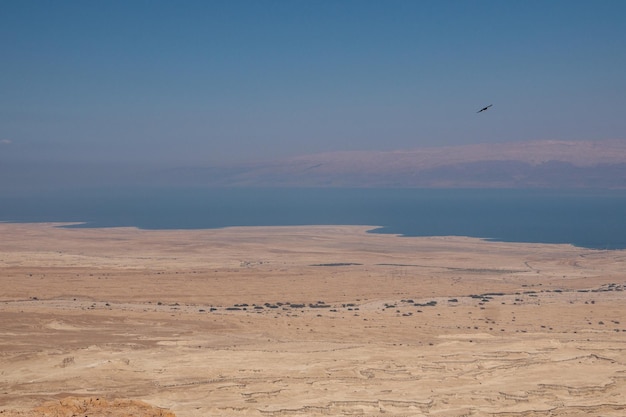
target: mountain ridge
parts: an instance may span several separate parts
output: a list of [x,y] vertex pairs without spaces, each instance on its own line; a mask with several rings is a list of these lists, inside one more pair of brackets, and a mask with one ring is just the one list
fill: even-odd
[[339,151],[298,156],[269,161],[182,168],[160,172],[162,179],[172,184],[219,186],[387,187],[519,187],[626,188],[626,141],[566,141],[551,140],[541,141],[505,143],[485,143],[468,145],[421,148],[409,150],[379,151]]

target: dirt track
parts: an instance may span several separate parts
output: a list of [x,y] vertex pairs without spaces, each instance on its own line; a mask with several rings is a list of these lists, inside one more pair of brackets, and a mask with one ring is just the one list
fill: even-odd
[[76,397],[143,401],[161,411],[170,410],[178,416],[384,415],[391,416],[531,415],[542,416],[623,416],[626,412],[626,251],[597,251],[558,245],[492,243],[463,237],[409,238],[365,233],[367,227],[307,227],[239,228],[197,231],[141,231],[133,229],[62,229],[43,224],[0,224],[0,410],[18,410],[24,415],[42,415],[29,411],[44,402]]

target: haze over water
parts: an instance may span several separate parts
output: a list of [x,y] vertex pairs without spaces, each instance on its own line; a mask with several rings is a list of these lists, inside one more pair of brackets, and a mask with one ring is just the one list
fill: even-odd
[[[396,0],[288,1],[104,1],[0,1],[0,188],[35,188],[52,176],[62,178],[79,176],[87,182],[120,169],[151,169],[157,167],[183,167],[341,151],[394,151],[424,147],[545,140],[585,141],[626,140],[626,47],[626,1],[567,0],[510,2],[441,0],[436,2]],[[478,110],[492,103],[490,110],[477,114]]]
[[[0,220],[85,222],[89,227],[134,226],[145,228],[202,228],[246,225],[355,224],[379,226],[381,232],[411,235],[462,235],[523,242],[554,242],[601,248],[626,247],[625,192],[588,191],[345,189],[212,189],[188,187],[199,184],[225,185],[215,180],[232,173],[238,184],[278,185],[302,168],[324,167],[315,184],[328,184],[361,159],[323,159],[306,167],[296,156],[352,151],[385,151],[402,159],[402,151],[431,147],[446,149],[460,145],[528,143],[535,141],[587,142],[602,148],[609,141],[626,142],[626,24],[626,2],[570,0],[508,2],[323,0],[311,2],[242,0],[166,2],[160,1],[28,1],[0,1]],[[475,187],[503,186],[505,178],[532,177],[526,184],[542,186],[547,175],[560,181],[546,185],[624,188],[626,161],[590,160],[585,152],[577,165],[562,164],[552,153],[544,166],[508,158],[492,161],[476,160],[453,168],[455,175],[495,178],[497,185],[469,181]],[[405,182],[403,176],[416,175],[414,167],[385,159],[395,171],[346,173],[360,177],[347,185],[376,186],[385,175],[392,186],[428,186]],[[448,181],[448,172],[435,166],[424,175]],[[238,169],[259,161],[271,161],[252,170]],[[462,162],[451,156],[442,166]],[[162,184],[179,184],[180,188],[161,188]]]
[[197,229],[236,226],[338,225],[369,225],[377,227],[374,231],[412,236],[467,236],[512,242],[567,243],[579,246],[602,249],[626,248],[626,191],[573,190],[395,189],[323,189],[233,188],[225,189],[183,188],[118,188],[114,189],[91,189],[22,196],[0,196],[0,220],[24,222],[83,222],[85,227],[106,227],[129,226],[147,229]]

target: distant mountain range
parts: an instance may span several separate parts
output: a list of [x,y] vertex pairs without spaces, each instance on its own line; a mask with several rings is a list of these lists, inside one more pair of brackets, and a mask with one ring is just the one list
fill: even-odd
[[346,151],[307,155],[271,161],[246,163],[217,166],[191,167],[164,170],[151,174],[151,181],[165,185],[317,187],[416,187],[551,188],[555,187],[580,188],[626,188],[626,140],[617,141],[544,141],[436,147],[397,151]]

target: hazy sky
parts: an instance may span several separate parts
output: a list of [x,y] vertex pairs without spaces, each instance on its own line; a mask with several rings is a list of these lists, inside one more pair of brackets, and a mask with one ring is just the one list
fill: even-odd
[[[548,139],[626,139],[626,0],[542,1],[295,0],[207,1],[63,1],[1,0],[0,5],[0,164],[15,164],[21,161],[171,161],[182,164],[278,157],[336,150],[386,150],[471,143]],[[494,104],[488,112],[475,113],[486,104]]]

